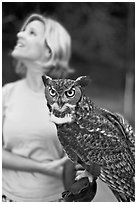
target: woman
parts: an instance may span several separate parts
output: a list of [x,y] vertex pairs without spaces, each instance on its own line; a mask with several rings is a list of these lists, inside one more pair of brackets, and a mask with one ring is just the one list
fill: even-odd
[[[65,190],[63,186],[71,185],[75,176],[74,169],[71,164],[68,167],[68,159],[65,155],[61,146],[57,138],[57,132],[54,124],[50,122],[48,109],[45,102],[44,89],[43,83],[40,77],[44,74],[50,75],[52,77],[59,78],[66,77],[68,73],[73,72],[73,70],[69,68],[69,61],[71,53],[71,38],[65,28],[56,21],[38,14],[33,14],[28,17],[17,36],[17,44],[11,53],[13,58],[17,60],[16,72],[24,77],[21,80],[7,84],[3,88],[3,146],[2,159],[3,171],[2,175],[3,181],[3,201],[32,202],[60,201],[61,193]],[[115,201],[114,197],[108,188],[99,179],[98,182],[97,194],[93,200],[93,202],[102,201]],[[79,170],[81,168],[76,165],[76,179],[80,178],[83,171]],[[62,179],[64,175],[67,182]],[[104,191],[106,196],[104,197]]]
[[7,84],[3,87],[3,146],[2,159],[3,171],[2,175],[3,181],[3,201],[32,202],[57,201],[61,198],[61,194],[64,190],[63,177],[63,166],[68,160],[64,153],[62,148],[57,138],[57,132],[54,124],[50,122],[48,110],[45,104],[44,87],[41,78],[42,74],[47,74],[53,77],[66,77],[67,74],[72,71],[69,67],[69,61],[71,53],[71,38],[65,28],[56,21],[38,14],[32,14],[26,20],[17,36],[17,43],[11,54],[17,61],[17,65],[16,69],[17,73],[21,74],[23,78],[15,82]]

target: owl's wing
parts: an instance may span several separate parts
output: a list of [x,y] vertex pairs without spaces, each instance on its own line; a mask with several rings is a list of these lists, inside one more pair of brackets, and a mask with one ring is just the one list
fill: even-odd
[[94,180],[98,179],[96,178],[99,177],[100,173],[100,166],[98,164],[91,161],[90,160],[90,165],[88,164],[85,163],[87,162],[83,162],[79,156],[77,162],[83,166],[84,168],[85,169],[92,175]]
[[134,159],[132,151],[132,148],[134,148],[134,144],[131,139],[128,139],[133,137],[132,132],[126,131],[127,124],[124,119],[117,114],[114,114],[106,110],[95,108],[92,111],[80,120],[79,119],[79,124],[80,130],[77,137],[77,140],[80,147],[77,151],[77,155],[80,157],[84,164],[90,167],[92,172],[92,168],[96,167],[96,164],[100,166],[100,178],[110,186],[119,191],[123,193],[125,192],[124,187],[129,193],[133,194],[134,191],[133,178],[135,174],[134,171],[135,167],[134,163]]
[[135,137],[134,132],[132,127],[128,122],[121,114],[117,113],[112,113],[104,109],[102,110],[104,110],[103,113],[106,118],[111,122],[117,126],[122,133],[123,138],[124,137],[123,139],[125,139],[134,157],[135,157]]
[[[119,115],[115,114],[112,113],[104,109],[95,109],[95,113],[94,111],[90,117],[90,115],[81,119],[80,123],[79,121],[80,131],[77,140],[79,140],[79,144],[81,145],[81,149],[83,149],[83,158],[80,154],[79,158],[80,156],[86,165],[92,165],[92,163],[95,163],[100,165],[101,166],[105,166],[108,160],[109,161],[114,162],[114,163],[119,161],[123,157],[123,161],[129,163],[130,167],[134,169],[134,144],[130,141],[133,141],[128,137],[132,138],[133,136],[131,133],[126,131],[126,124],[127,124]],[[121,121],[122,119],[123,123]],[[110,130],[109,128],[110,125]]]

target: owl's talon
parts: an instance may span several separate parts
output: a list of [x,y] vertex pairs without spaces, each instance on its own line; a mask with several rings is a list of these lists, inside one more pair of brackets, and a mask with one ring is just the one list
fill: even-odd
[[83,172],[81,173],[77,176],[76,176],[75,180],[77,180],[77,181],[84,177],[88,177],[89,181],[92,182],[93,180],[93,178],[91,174],[89,174],[87,170],[83,170],[85,171],[81,171]]

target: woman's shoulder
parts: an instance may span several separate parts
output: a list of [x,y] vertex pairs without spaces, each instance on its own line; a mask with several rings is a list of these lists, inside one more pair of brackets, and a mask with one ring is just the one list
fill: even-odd
[[17,81],[4,84],[2,88],[3,95],[9,95],[9,93],[12,93],[16,88],[16,87],[20,86],[21,83],[22,85],[23,80],[21,79],[22,80],[17,80]]
[[22,79],[20,80],[16,80],[18,81],[11,82],[4,84],[2,88],[5,89],[11,89],[13,87],[17,86],[23,82],[25,80]]

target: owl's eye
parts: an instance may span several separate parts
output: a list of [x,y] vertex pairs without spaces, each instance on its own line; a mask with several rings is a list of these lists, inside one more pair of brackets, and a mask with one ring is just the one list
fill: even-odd
[[49,92],[52,97],[54,97],[56,95],[56,91],[51,87],[49,87]]
[[71,88],[71,89],[65,92],[66,96],[69,97],[73,97],[75,94],[75,88]]

